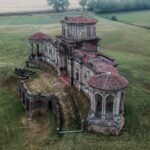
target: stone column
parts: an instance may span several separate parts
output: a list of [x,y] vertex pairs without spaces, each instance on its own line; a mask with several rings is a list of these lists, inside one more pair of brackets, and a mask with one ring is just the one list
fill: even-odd
[[115,115],[119,115],[120,102],[121,94],[119,91],[116,96],[116,104],[115,111]]
[[83,84],[82,77],[82,68],[83,70],[82,65],[80,65],[79,76],[79,87],[80,91],[82,88],[82,82]]
[[93,118],[95,115],[95,101],[94,90],[93,93],[90,95],[92,95],[91,98],[90,103],[91,101],[91,105],[90,108],[91,106],[90,111],[89,118]]
[[[58,72],[58,75],[61,75],[60,70],[60,53],[57,54],[58,62],[57,61],[58,65],[57,68]],[[51,59],[50,60],[51,62]]]
[[34,43],[35,50],[34,48],[35,54],[35,60],[38,60],[37,55],[37,43]]
[[105,119],[106,111],[106,98],[102,97],[102,119]]

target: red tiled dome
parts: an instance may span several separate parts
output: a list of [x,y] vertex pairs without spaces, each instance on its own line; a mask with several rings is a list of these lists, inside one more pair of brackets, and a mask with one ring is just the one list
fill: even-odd
[[29,37],[29,40],[39,41],[43,40],[47,40],[51,38],[47,35],[41,32],[38,32],[34,34]]
[[65,17],[65,20],[62,20],[67,23],[80,24],[93,24],[97,22],[97,20],[95,19],[83,16],[73,16],[69,17]]
[[119,74],[114,73],[116,74],[114,74],[110,72],[105,72],[107,73],[103,73],[99,75],[95,75],[89,79],[88,84],[92,87],[100,90],[111,91],[116,91],[127,87],[128,83],[128,82],[124,77]]

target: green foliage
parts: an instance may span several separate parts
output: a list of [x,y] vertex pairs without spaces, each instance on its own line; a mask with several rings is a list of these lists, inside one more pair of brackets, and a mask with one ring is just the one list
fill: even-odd
[[85,12],[85,7],[87,6],[88,0],[80,0],[79,3],[82,7]]
[[51,5],[56,12],[63,12],[67,10],[69,5],[69,0],[47,0],[48,5]]
[[116,21],[118,20],[116,16],[111,16],[111,20]]
[[150,1],[148,0],[89,0],[88,9],[93,11],[97,13],[115,12],[125,11],[134,10],[139,10],[150,9]]

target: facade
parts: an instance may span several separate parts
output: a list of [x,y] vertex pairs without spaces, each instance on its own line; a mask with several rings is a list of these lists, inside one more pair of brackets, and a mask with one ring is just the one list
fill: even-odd
[[30,60],[42,60],[56,68],[60,77],[64,82],[73,86],[83,91],[90,98],[91,102],[91,106],[86,123],[87,130],[95,132],[99,132],[111,134],[118,134],[122,128],[124,123],[124,116],[123,118],[124,110],[124,97],[125,89],[127,88],[128,82],[124,77],[120,75],[117,69],[117,64],[114,59],[107,56],[102,53],[100,49],[100,38],[96,34],[96,26],[97,20],[90,18],[82,16],[74,16],[72,17],[66,17],[61,21],[62,27],[62,34],[57,36],[53,39],[48,36],[44,34],[39,32],[29,37],[29,41],[31,45],[30,56]]

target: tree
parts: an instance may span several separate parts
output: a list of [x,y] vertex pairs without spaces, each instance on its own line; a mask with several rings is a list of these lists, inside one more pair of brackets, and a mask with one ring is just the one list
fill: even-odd
[[80,0],[79,3],[82,7],[83,9],[84,12],[85,10],[86,5],[87,7],[88,0]]
[[88,4],[87,6],[88,10],[93,11],[97,13],[108,13],[113,12],[128,11],[139,10],[150,9],[150,0],[88,0]]
[[63,12],[67,10],[69,6],[70,2],[69,4],[69,0],[47,0],[48,5],[52,6],[54,10],[54,11],[59,12]]

